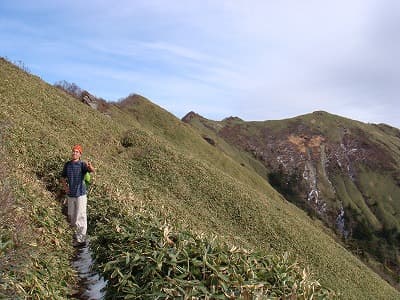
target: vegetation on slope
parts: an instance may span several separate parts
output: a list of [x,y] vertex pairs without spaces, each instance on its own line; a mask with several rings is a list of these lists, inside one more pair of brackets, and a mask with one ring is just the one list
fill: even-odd
[[70,261],[72,254],[70,232],[65,221],[53,196],[46,190],[41,182],[25,173],[22,166],[15,165],[13,160],[7,158],[11,154],[4,145],[11,127],[2,126],[1,134],[0,154],[3,158],[0,168],[0,298],[11,299],[17,299],[21,297],[32,299],[65,299],[76,284],[75,278],[70,265]]
[[[398,273],[400,269],[399,253],[400,231],[400,219],[396,217],[400,212],[400,187],[399,183],[400,149],[400,131],[387,125],[370,125],[322,112],[314,113],[286,120],[257,122],[248,122],[235,118],[229,118],[219,122],[208,120],[191,112],[184,120],[203,133],[213,132],[218,145],[221,139],[236,147],[237,151],[250,153],[260,162],[264,164],[264,171],[268,176],[269,182],[287,199],[307,212],[311,217],[318,217],[345,239],[344,243],[372,266],[394,286],[399,287]],[[337,229],[338,216],[343,212],[344,216],[342,227]],[[376,269],[376,260],[384,265]],[[314,192],[312,200],[309,196]]]
[[117,299],[124,297],[131,299],[173,299],[177,298],[212,299],[238,298],[242,299],[296,297],[296,299],[307,299],[316,298],[323,299],[334,297],[334,293],[321,287],[319,283],[310,279],[307,271],[302,268],[286,254],[282,256],[267,255],[250,251],[220,242],[217,237],[210,239],[204,235],[198,236],[187,230],[177,229],[148,212],[135,212],[132,216],[116,209],[111,212],[95,210],[94,217],[96,226],[92,226],[95,238],[92,242],[98,267],[108,280],[107,298]]
[[[245,168],[206,142],[194,130],[176,120],[169,124],[170,115],[166,116],[159,107],[147,103],[151,109],[142,118],[151,119],[153,114],[161,113],[159,120],[169,123],[158,126],[165,128],[164,132],[153,130],[151,123],[142,125],[128,110],[114,106],[109,108],[109,116],[100,113],[78,102],[65,93],[21,71],[1,60],[1,100],[0,121],[9,124],[4,145],[9,160],[14,163],[15,176],[20,179],[15,187],[17,191],[27,186],[38,191],[29,195],[18,194],[18,205],[32,200],[36,207],[42,207],[52,218],[63,219],[57,204],[48,191],[57,190],[56,181],[64,161],[68,160],[71,144],[83,143],[85,159],[89,157],[96,165],[95,183],[89,198],[89,211],[90,229],[95,238],[107,237],[106,232],[112,232],[118,240],[121,228],[130,231],[129,221],[121,218],[111,221],[113,215],[129,215],[143,207],[166,219],[176,227],[181,226],[192,231],[218,235],[220,240],[266,254],[280,255],[289,250],[302,266],[309,265],[312,273],[321,280],[322,285],[337,291],[347,298],[357,299],[371,297],[376,298],[397,299],[399,294],[325,234],[324,230],[294,206],[288,203],[259,176],[249,168]],[[67,226],[63,222],[45,225],[52,237],[59,237],[63,255],[48,247],[37,247],[56,263],[59,270],[72,275],[72,271],[63,258],[72,252],[68,229],[58,236],[56,231]],[[97,253],[117,256],[119,249],[106,249],[106,245],[98,244]],[[71,281],[49,276],[48,281],[50,285],[58,286]],[[47,270],[42,264],[37,269],[31,268],[35,273],[52,274],[53,270]],[[31,215],[27,215],[29,224],[34,228],[38,228]],[[13,278],[11,282],[21,283],[26,278]],[[103,219],[99,218],[97,212],[108,212]],[[27,255],[26,262],[31,263],[34,259]],[[68,293],[60,287],[56,292]],[[188,139],[181,145],[181,139]],[[26,245],[29,250],[35,246]],[[201,154],[203,148],[207,155]]]

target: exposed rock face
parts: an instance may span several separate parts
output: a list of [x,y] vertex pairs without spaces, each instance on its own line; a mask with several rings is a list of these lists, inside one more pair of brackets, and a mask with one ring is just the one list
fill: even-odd
[[343,207],[340,207],[340,210],[338,215],[336,219],[336,227],[341,235],[345,237],[346,238],[348,237],[349,231],[346,230],[345,223],[345,213]]
[[[399,264],[395,257],[399,247],[392,246],[395,239],[400,245],[400,219],[397,217],[400,213],[400,130],[383,124],[375,125],[362,123],[323,112],[315,112],[311,114],[287,120],[258,122],[246,122],[238,118],[230,117],[218,122],[205,119],[192,111],[183,120],[200,129],[213,130],[217,136],[239,149],[250,153],[265,166],[271,184],[289,200],[313,215],[318,217],[345,239],[351,238],[359,240],[364,250],[370,253],[382,261],[393,270],[400,270]],[[377,247],[393,250],[372,250]]]
[[[303,181],[298,183],[298,190],[302,191],[304,199],[314,208],[317,214],[328,218],[330,223],[334,224],[338,215],[343,214],[343,206],[340,199],[326,201],[327,197],[336,198],[336,191],[331,179],[337,175],[346,176],[353,182],[357,183],[357,170],[360,165],[374,169],[394,170],[395,161],[385,148],[369,139],[366,133],[356,128],[347,129],[343,127],[333,128],[338,138],[334,139],[322,131],[299,122],[289,123],[287,127],[283,127],[279,130],[274,130],[267,123],[260,127],[254,127],[250,129],[251,123],[244,122],[240,124],[226,125],[218,132],[218,135],[239,148],[251,153],[271,171],[283,170],[284,174],[291,175],[300,173]],[[257,132],[249,136],[249,132]]]
[[70,83],[64,80],[55,83],[54,86],[64,91],[79,101],[84,103],[92,108],[97,110],[108,115],[108,110],[112,104],[107,103],[107,101],[101,98],[99,98],[91,94],[87,91],[81,88],[74,83]]
[[97,98],[89,93],[90,92],[84,91],[83,91],[81,95],[81,101],[94,109],[97,109],[98,107]]
[[210,145],[215,146],[216,144],[216,142],[210,137],[206,135],[203,135],[203,139],[207,141]]

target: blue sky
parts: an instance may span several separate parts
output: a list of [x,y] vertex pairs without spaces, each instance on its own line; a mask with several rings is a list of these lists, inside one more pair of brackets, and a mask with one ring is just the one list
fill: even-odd
[[141,94],[180,118],[192,110],[210,119],[219,120],[229,116],[238,116],[245,120],[268,120],[292,117],[318,110],[323,110],[361,121],[375,123],[386,123],[399,128],[400,60],[400,2],[387,0],[282,1],[228,1],[224,0],[206,1],[133,1],[122,0],[114,1],[37,1],[2,0],[0,4],[0,55],[14,61],[22,61],[32,72],[51,84],[61,80],[73,82],[97,96],[110,100],[117,100],[133,93]]

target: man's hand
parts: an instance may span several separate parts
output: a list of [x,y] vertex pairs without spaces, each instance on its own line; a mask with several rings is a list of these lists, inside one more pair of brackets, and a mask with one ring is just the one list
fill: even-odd
[[88,161],[86,164],[89,171],[90,172],[94,172],[94,169],[91,163],[91,161]]
[[67,183],[65,178],[61,178],[60,180],[64,190],[67,195],[68,195],[69,191],[69,187]]

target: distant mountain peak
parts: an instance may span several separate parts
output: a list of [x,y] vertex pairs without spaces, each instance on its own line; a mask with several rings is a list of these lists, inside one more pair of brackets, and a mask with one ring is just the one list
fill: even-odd
[[182,121],[188,123],[193,119],[195,118],[199,118],[203,119],[205,118],[193,111],[191,111],[185,115],[182,119]]
[[330,113],[322,110],[316,110],[318,111],[313,111],[312,114],[321,115],[330,115]]
[[224,122],[229,122],[238,121],[242,122],[244,121],[240,118],[236,116],[232,116],[225,118],[221,121]]
[[130,107],[130,106],[138,104],[141,101],[148,101],[146,98],[138,94],[134,93],[131,94],[125,98],[121,99],[118,104],[121,107]]

